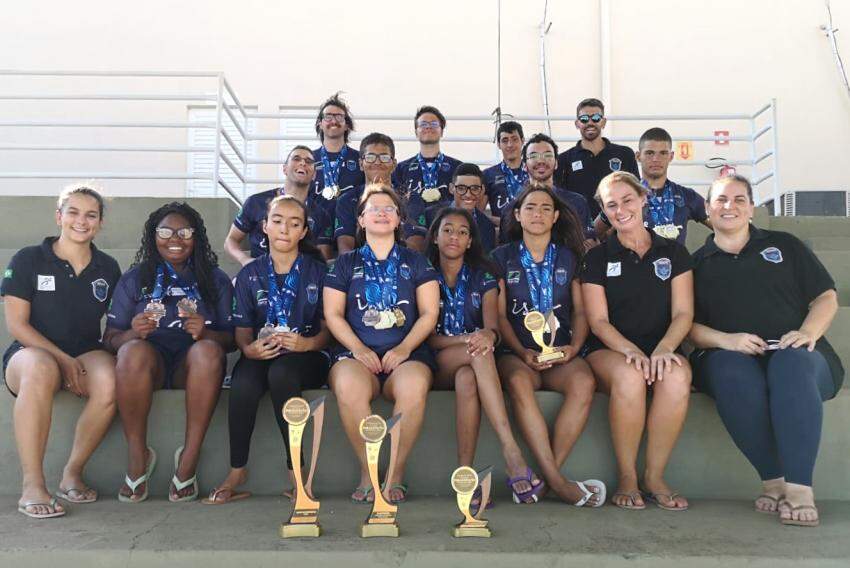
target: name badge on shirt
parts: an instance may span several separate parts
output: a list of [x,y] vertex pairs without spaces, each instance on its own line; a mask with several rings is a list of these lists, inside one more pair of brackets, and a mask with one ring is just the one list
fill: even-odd
[[37,291],[55,291],[55,277],[52,275],[38,275],[37,280]]
[[607,264],[607,268],[606,275],[609,277],[621,276],[621,262],[610,262]]
[[571,167],[572,167],[572,171],[578,171],[583,169],[583,165],[581,160],[576,161],[572,162]]

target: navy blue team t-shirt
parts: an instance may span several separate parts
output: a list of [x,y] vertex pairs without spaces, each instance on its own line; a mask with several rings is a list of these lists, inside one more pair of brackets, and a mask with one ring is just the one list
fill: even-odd
[[[501,168],[502,162],[486,169],[482,172],[484,184],[486,188],[490,209],[493,216],[500,217],[506,209],[515,196],[510,196],[504,174]],[[517,176],[527,175],[521,167],[510,170]]]
[[[416,298],[416,289],[421,285],[437,279],[437,272],[423,255],[396,244],[399,248],[400,261],[397,296],[398,300],[396,306],[405,314],[405,324],[401,327],[394,327],[384,330],[377,330],[364,324],[362,319],[367,307],[365,292],[365,276],[364,261],[358,249],[341,254],[329,269],[325,279],[325,286],[346,293],[346,319],[355,333],[363,343],[378,354],[382,354],[401,343],[411,330],[419,314]],[[387,261],[380,261],[382,268]]]
[[[498,282],[494,275],[482,269],[470,268],[469,280],[464,302],[464,333],[472,333],[483,328],[483,302],[485,294],[491,290],[498,290]],[[436,329],[437,333],[441,335],[447,335],[443,325],[444,317],[445,297],[441,286],[440,312]],[[455,292],[456,287],[451,290]]]
[[[270,307],[268,295],[269,284],[268,273],[268,255],[266,254],[245,265],[237,275],[234,294],[235,298],[233,314],[233,327],[252,328],[255,334],[266,324]],[[311,255],[302,253],[298,288],[287,323],[291,331],[306,337],[315,336],[320,331],[323,318],[322,301],[323,282],[327,269],[325,263]],[[279,291],[284,289],[284,283],[288,273],[276,274],[275,276]],[[271,321],[275,326],[276,318],[272,315]]]
[[[437,189],[441,192],[441,197],[438,202],[426,202],[422,197],[422,193],[425,189],[422,172],[419,167],[418,154],[399,163],[393,173],[392,180],[393,187],[406,199],[407,217],[417,233],[423,235],[427,232],[426,208],[441,202],[446,205],[453,201],[447,189],[452,180],[456,167],[462,163],[455,158],[445,155],[442,163],[437,172]],[[424,161],[428,164],[433,163],[437,158],[425,158]]]
[[[339,167],[337,183],[340,192],[340,196],[357,186],[364,184],[365,180],[364,174],[359,166],[359,152],[346,144],[345,149],[345,157]],[[324,168],[321,156],[321,147],[312,151],[315,162],[316,172],[311,188],[309,201],[313,202],[315,206],[325,212],[328,219],[333,220],[335,207],[337,199],[327,200],[322,195],[322,191],[325,187]],[[332,166],[339,161],[341,152],[327,152],[327,156]]]
[[[507,316],[513,330],[524,347],[540,351],[530,333],[524,326],[524,316],[535,309],[529,289],[526,273],[521,263],[519,242],[512,242],[496,249],[492,255],[501,272],[500,277],[505,280]],[[572,308],[571,283],[576,274],[576,257],[570,249],[559,244],[556,249],[553,278],[553,311],[560,325],[555,337],[554,346],[568,345],[571,340],[571,316]]]

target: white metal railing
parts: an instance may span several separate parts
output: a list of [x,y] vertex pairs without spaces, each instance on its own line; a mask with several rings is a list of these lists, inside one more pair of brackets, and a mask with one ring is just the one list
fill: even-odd
[[[153,129],[186,129],[207,128],[216,130],[214,146],[171,145],[37,144],[0,140],[0,151],[69,151],[92,152],[210,153],[214,157],[211,176],[203,176],[182,172],[125,172],[97,171],[61,172],[41,170],[28,172],[0,172],[0,178],[91,178],[112,179],[211,180],[216,192],[219,187],[236,203],[241,204],[251,188],[256,185],[282,182],[282,178],[250,177],[248,167],[254,164],[282,164],[282,158],[249,157],[248,144],[254,141],[305,141],[302,136],[279,134],[258,134],[249,132],[247,121],[302,119],[315,119],[315,114],[300,112],[263,113],[250,110],[243,104],[223,73],[111,71],[28,71],[0,70],[0,76],[166,78],[214,80],[214,91],[173,93],[136,92],[88,93],[69,94],[50,92],[0,93],[0,101],[117,101],[198,102],[215,103],[215,122],[180,121],[176,122],[76,120],[27,120],[0,118],[0,127],[53,127]],[[646,122],[652,126],[665,125],[670,122],[697,122],[742,121],[749,124],[749,133],[724,137],[730,143],[749,145],[749,158],[734,160],[676,160],[675,167],[712,167],[720,164],[750,168],[750,177],[757,192],[757,204],[773,199],[774,214],[781,215],[781,189],[778,167],[779,162],[776,99],[772,100],[753,113],[609,115],[608,121],[625,123]],[[444,142],[492,144],[494,127],[501,121],[512,120],[523,122],[572,123],[576,118],[571,115],[536,115],[483,114],[479,115],[448,115],[447,121],[479,123],[486,128],[487,136],[445,136]],[[360,123],[372,121],[404,122],[409,133],[410,115],[378,114],[356,115]],[[696,142],[715,142],[714,136],[684,134],[669,128],[675,139]],[[241,187],[232,187],[221,175],[224,167],[233,172]],[[712,180],[700,179],[682,179],[679,183],[692,186],[707,186]],[[414,135],[389,133],[396,142],[416,142]],[[636,143],[638,136],[611,136],[613,142]],[[232,125],[239,134],[238,141],[225,130],[225,124]],[[575,142],[577,137],[554,137],[557,142]],[[772,191],[762,191],[761,186],[770,179]],[[226,155],[225,148],[229,148],[235,157],[233,161]],[[352,134],[353,142],[362,138]]]

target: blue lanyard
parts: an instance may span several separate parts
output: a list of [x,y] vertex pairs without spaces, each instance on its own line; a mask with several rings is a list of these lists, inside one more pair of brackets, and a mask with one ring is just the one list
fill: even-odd
[[438,173],[443,163],[445,158],[443,154],[439,153],[435,160],[430,164],[426,162],[420,152],[417,156],[419,166],[422,173],[423,189],[432,188],[436,188],[438,185]]
[[342,164],[345,162],[345,158],[347,154],[347,146],[343,146],[336,161],[329,160],[328,153],[323,145],[320,150],[320,156],[323,167],[323,171],[324,187],[331,187],[338,184],[339,175]]
[[519,242],[521,264],[525,271],[532,304],[536,310],[545,314],[553,309],[553,278],[556,247],[551,241],[547,248],[542,265],[538,266],[531,254],[525,246],[523,241]]
[[364,262],[365,294],[368,305],[382,311],[394,307],[398,300],[398,279],[400,256],[398,244],[394,245],[382,268],[374,253],[367,243],[358,250]]
[[294,301],[297,296],[302,260],[300,252],[284,280],[282,291],[278,286],[271,253],[267,255],[268,291],[267,324],[288,327]]
[[443,303],[443,330],[445,334],[451,336],[460,335],[464,333],[464,324],[465,316],[464,311],[466,294],[468,286],[469,274],[469,267],[464,263],[459,273],[454,293],[449,286],[448,286],[442,273],[438,273]]
[[529,175],[521,166],[519,169],[519,174],[515,173],[504,161],[500,163],[500,169],[504,176],[505,183],[509,200],[514,200],[529,179]]
[[[152,299],[157,300],[161,300],[174,285],[181,282],[180,278],[173,267],[167,262],[157,263],[157,268],[154,289],[152,295]],[[200,295],[197,287],[197,283],[194,283],[189,286],[182,286],[185,294],[191,300],[198,301]],[[168,272],[169,284],[164,287],[165,272]]]
[[643,179],[642,183],[649,191],[647,202],[649,208],[653,226],[668,225],[674,223],[675,203],[672,188],[672,183],[668,180],[666,181],[660,197],[659,198],[650,187],[647,181]]

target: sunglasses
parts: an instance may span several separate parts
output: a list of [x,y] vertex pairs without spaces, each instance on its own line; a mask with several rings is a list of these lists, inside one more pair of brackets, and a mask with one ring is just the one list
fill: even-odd
[[580,115],[576,118],[583,124],[586,124],[592,121],[595,123],[599,123],[604,118],[602,114],[598,113],[595,113],[591,115],[585,114]]
[[158,238],[165,240],[172,238],[175,234],[182,240],[187,240],[192,239],[195,229],[190,227],[184,227],[176,230],[169,227],[158,227],[155,231]]

